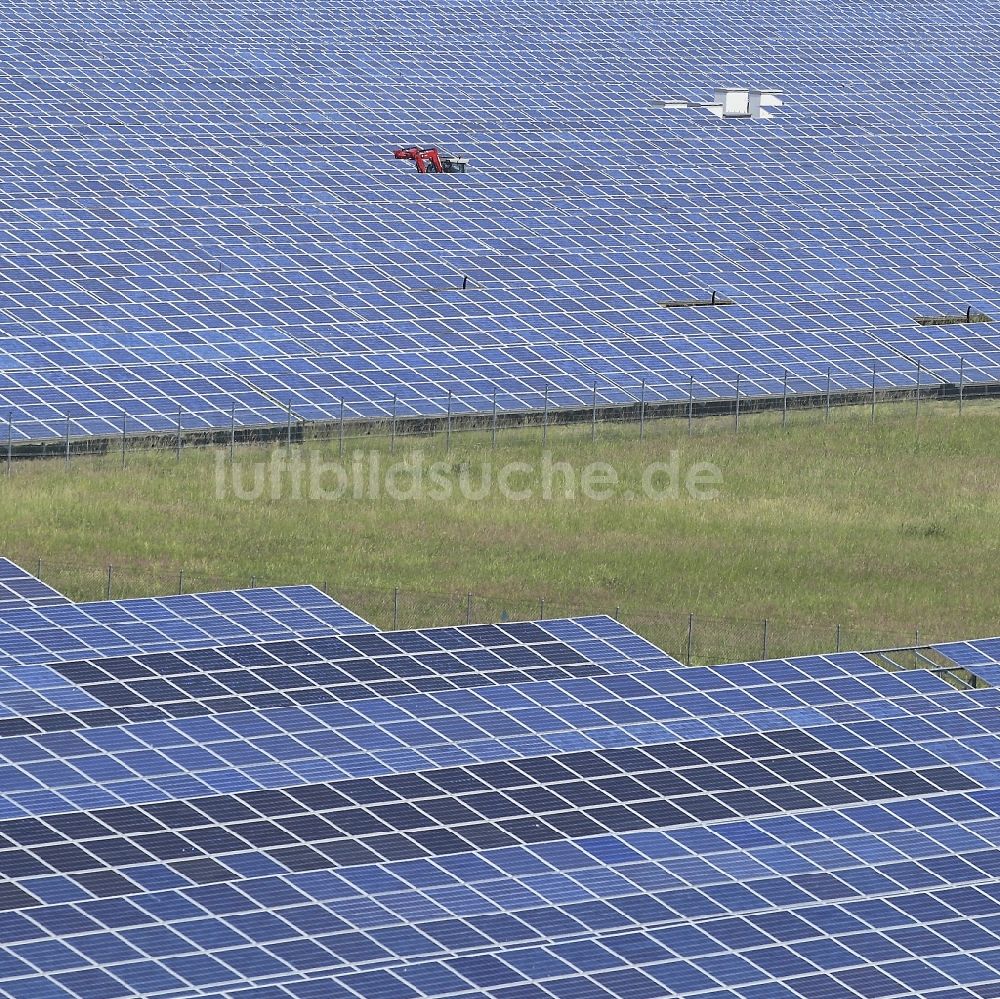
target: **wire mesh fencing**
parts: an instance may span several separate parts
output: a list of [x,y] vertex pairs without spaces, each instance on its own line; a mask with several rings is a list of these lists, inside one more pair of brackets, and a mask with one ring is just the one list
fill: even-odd
[[233,576],[164,568],[158,565],[82,565],[41,558],[23,558],[20,564],[72,600],[84,602],[311,583],[380,629],[393,630],[604,615],[615,618],[684,664],[697,665],[758,660],[853,650],[906,648],[963,637],[955,634],[925,634],[919,627],[892,629],[869,627],[857,622],[806,622],[782,617],[754,618],[725,617],[639,606],[630,598],[583,603],[518,594],[488,594],[375,587],[343,587],[323,579],[306,580],[269,574]]
[[471,434],[486,438],[496,445],[515,433],[530,432],[543,446],[551,435],[569,427],[596,440],[608,426],[627,426],[640,441],[656,421],[670,419],[693,435],[707,430],[739,433],[761,419],[784,426],[800,422],[828,422],[861,417],[873,424],[888,417],[920,420],[921,407],[934,400],[948,400],[961,410],[981,399],[1000,395],[1000,382],[983,380],[956,385],[898,371],[881,372],[875,367],[869,386],[861,373],[803,377],[779,371],[764,379],[682,377],[671,383],[597,380],[567,388],[540,384],[534,391],[428,395],[405,387],[348,405],[331,397],[322,407],[299,398],[265,412],[237,402],[205,411],[165,404],[159,412],[100,417],[72,410],[48,412],[44,419],[15,411],[0,415],[0,458],[9,470],[17,458],[46,457],[69,462],[82,455],[103,455],[126,466],[131,453],[152,450],[168,452],[179,461],[190,448],[209,445],[231,451],[266,444],[291,446],[312,441],[326,441],[343,455],[362,442],[380,441],[392,450],[412,439],[437,439],[446,448]]

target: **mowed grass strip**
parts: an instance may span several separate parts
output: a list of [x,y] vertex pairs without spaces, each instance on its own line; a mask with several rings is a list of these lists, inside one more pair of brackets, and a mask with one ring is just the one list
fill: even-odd
[[[119,455],[15,463],[12,476],[0,482],[2,551],[32,567],[42,557],[45,577],[80,599],[101,596],[106,564],[115,565],[115,596],[246,585],[308,581],[327,584],[331,591],[388,627],[393,588],[400,588],[412,623],[454,623],[465,618],[464,593],[475,594],[475,617],[535,617],[542,597],[550,613],[612,612],[676,649],[685,615],[752,622],[768,618],[801,636],[783,653],[832,646],[834,623],[877,641],[935,640],[1000,632],[996,579],[1000,510],[1000,405],[968,402],[961,417],[954,403],[923,403],[918,420],[912,402],[881,405],[873,425],[868,407],[836,409],[826,424],[822,412],[792,411],[784,428],[779,413],[745,413],[737,435],[732,417],[698,420],[690,437],[684,420],[647,421],[641,443],[636,425],[601,424],[593,443],[590,424],[550,428],[544,449],[539,428],[503,431],[494,450],[488,433],[454,433],[449,451],[442,436],[397,439],[346,440],[347,489],[338,490],[338,440],[308,442],[291,448],[301,472],[295,489],[283,446],[237,448],[235,471],[225,449],[187,448],[178,462],[170,450],[130,452],[125,472]],[[713,498],[695,498],[684,487],[685,476],[700,462],[716,467],[721,477]],[[579,476],[595,461],[614,469],[615,485],[604,469],[600,499],[582,496]],[[529,498],[512,498],[496,486],[500,470],[513,461],[524,465],[506,481]],[[251,492],[255,465],[262,469],[262,494],[250,500],[235,494],[234,479]],[[392,470],[398,496],[385,489],[387,468],[408,461],[412,471]],[[647,495],[642,482],[652,462],[657,496]],[[671,467],[679,469],[679,495],[667,495]],[[414,490],[412,469],[422,462],[425,489]],[[352,462],[364,467],[365,485],[356,491]],[[378,462],[377,491],[367,479]]]

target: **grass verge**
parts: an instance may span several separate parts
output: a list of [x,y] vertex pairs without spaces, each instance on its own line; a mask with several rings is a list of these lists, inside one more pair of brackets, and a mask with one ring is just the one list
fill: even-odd
[[[677,655],[685,652],[689,613],[695,615],[695,659],[760,658],[768,619],[768,655],[832,649],[838,623],[843,647],[876,647],[1000,632],[995,581],[1000,517],[999,406],[923,403],[917,419],[912,402],[881,406],[873,425],[867,406],[835,410],[827,424],[821,412],[793,412],[785,428],[778,413],[745,414],[737,435],[729,418],[698,420],[690,437],[684,420],[648,422],[641,442],[635,425],[601,425],[594,443],[589,425],[549,429],[544,447],[540,429],[504,431],[495,450],[487,433],[455,434],[448,450],[443,436],[389,441],[373,438],[346,441],[346,487],[338,497],[338,441],[293,446],[298,486],[283,447],[238,449],[233,469],[226,449],[186,450],[178,463],[170,451],[132,452],[123,472],[119,455],[17,463],[0,488],[3,551],[33,569],[41,557],[44,577],[78,599],[102,597],[110,563],[114,596],[304,581],[326,584],[334,595],[384,626],[463,622],[473,593],[473,619],[613,611]],[[721,477],[712,498],[695,498],[684,480],[700,462],[713,466]],[[598,477],[600,498],[582,496],[583,470],[597,461],[614,471]],[[514,461],[526,468],[508,475],[508,485],[531,498],[503,496],[496,477]],[[264,484],[258,498],[240,498],[233,485],[252,492],[256,466]],[[369,478],[376,462],[381,471],[357,490],[357,464]],[[411,488],[418,463],[424,468],[423,492]],[[667,489],[677,469],[677,496]],[[430,490],[432,464],[440,489]]]

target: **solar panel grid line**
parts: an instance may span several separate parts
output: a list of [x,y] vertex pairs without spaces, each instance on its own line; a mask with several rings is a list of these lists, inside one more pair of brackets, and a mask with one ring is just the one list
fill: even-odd
[[[255,819],[221,827],[201,818],[194,827],[181,826],[168,834],[146,812],[164,815],[199,814],[172,802],[133,812],[122,808],[109,815],[111,827],[101,827],[102,811],[89,812],[90,821],[69,821],[73,816],[53,817],[51,822],[88,830],[82,839],[66,843],[16,821],[4,824],[5,837],[19,837],[20,849],[3,851],[2,859],[7,876],[16,878],[22,890],[42,898],[59,889],[51,871],[61,872],[69,890],[84,888],[104,898],[131,894],[164,883],[214,884],[237,880],[254,865],[278,873],[344,869],[392,860],[423,858],[529,843],[555,843],[571,838],[578,843],[588,836],[687,825],[740,814],[717,808],[712,812],[689,811],[681,820],[628,821],[626,808],[592,809],[584,813],[591,821],[579,816],[561,834],[552,832],[566,813],[538,811],[530,819],[497,822],[499,830],[483,838],[481,825],[434,826],[425,819],[412,819],[390,851],[387,836],[363,835],[385,823],[389,812],[436,810],[432,802],[389,805],[352,817],[350,812],[323,812],[324,819],[286,818],[277,825]],[[962,787],[944,767],[924,774],[946,782],[935,787],[905,771],[883,777],[883,783],[908,776],[911,787],[923,783],[930,795],[921,800],[933,807],[942,786]],[[149,834],[109,838],[107,832],[144,826]],[[599,817],[616,812],[625,819],[601,829]],[[872,792],[864,800],[875,803],[899,795]],[[309,839],[300,831],[314,826],[321,838]],[[777,814],[781,809],[757,808],[751,815]],[[354,830],[346,837],[333,835],[339,823],[342,830]],[[211,802],[195,802],[207,808],[205,815],[215,815]],[[528,837],[519,834],[527,823],[534,827]],[[469,810],[463,799],[455,805],[457,811]],[[20,904],[39,904],[26,894]],[[159,873],[151,864],[157,858],[164,867]],[[799,807],[815,807],[821,797]],[[442,811],[448,807],[447,799],[439,799]],[[299,829],[299,843],[289,832]],[[799,814],[792,805],[784,814]],[[945,808],[952,799],[939,797]],[[228,799],[217,800],[218,809]],[[261,852],[247,851],[248,844]],[[975,794],[967,800],[975,806]]]
[[766,741],[766,740],[765,739],[765,741]]
[[8,559],[0,557],[0,609],[40,607],[69,604],[68,599],[52,587],[42,581]]
[[[140,722],[144,716],[143,703],[162,706],[199,700],[226,713],[238,702],[237,691],[251,696],[270,682],[272,690],[298,691],[322,687],[324,695],[311,703],[355,702],[355,709],[365,709],[359,698],[394,697],[400,702],[420,704],[422,692],[436,699],[423,701],[443,713],[450,712],[449,700],[464,704],[464,713],[505,707],[512,711],[538,697],[540,706],[546,702],[538,692],[550,684],[556,696],[549,702],[554,709],[577,688],[609,699],[629,695],[633,708],[637,698],[683,693],[685,687],[661,676],[652,684],[617,682],[574,683],[573,677],[603,678],[675,665],[666,657],[623,662],[608,668],[618,657],[599,656],[600,645],[593,648],[587,658],[555,643],[524,646],[523,651],[537,657],[537,667],[528,660],[516,671],[493,653],[473,657],[469,664],[439,654],[371,660],[352,658],[336,666],[336,658],[306,652],[302,646],[287,642],[280,645],[281,656],[272,659],[269,650],[279,651],[279,645],[240,646],[192,651],[193,666],[170,654],[108,660],[109,673],[102,672],[96,662],[66,663],[33,672],[32,686],[43,689],[47,680],[61,687],[66,679],[102,699],[109,708],[120,710],[122,717]],[[749,693],[694,697],[699,688],[692,684],[686,697],[704,710],[742,707],[742,711],[825,706],[843,695],[823,698],[822,688],[809,681],[786,683],[772,694],[757,700]],[[502,684],[511,692],[506,704],[484,691],[485,699],[467,695],[448,698],[448,691],[470,691],[479,686]],[[141,665],[144,661],[159,665],[163,677],[190,677],[196,684],[198,673],[209,673],[199,688],[180,689]],[[882,682],[868,686],[852,684],[862,697],[917,692]],[[388,681],[372,688],[341,672],[345,668],[374,673],[371,682]],[[462,683],[436,683],[434,669],[420,666],[442,658],[446,661],[437,675],[452,679],[463,673]],[[423,690],[405,684],[404,674],[431,676],[431,683]],[[384,718],[392,719],[393,711],[387,700]],[[290,666],[297,660],[303,664],[303,673]],[[337,684],[348,682],[347,692],[337,691]],[[567,669],[560,671],[553,665],[561,660]],[[398,679],[385,667],[390,665],[398,671]],[[623,721],[630,708],[621,706]],[[537,669],[550,676],[531,675]],[[586,660],[595,656],[604,663]],[[217,684],[229,680],[228,688]],[[322,639],[313,644],[329,645]]]
[[[612,944],[612,947],[616,941],[612,938],[609,942]],[[749,955],[752,958],[754,952],[750,950]],[[625,941],[622,941],[622,943],[625,943]]]
[[[901,12],[876,5],[809,5],[801,11],[690,7],[655,18],[639,7],[368,8],[229,4],[222,10],[191,0],[149,12],[120,0],[99,11],[31,5],[9,11],[0,120],[2,372],[0,410],[17,409],[17,440],[60,438],[68,414],[79,436],[119,433],[123,411],[139,433],[172,432],[177,400],[191,410],[190,430],[227,426],[234,396],[248,425],[282,424],[290,397],[300,418],[330,419],[343,399],[353,420],[385,419],[393,392],[414,417],[440,415],[448,391],[473,415],[496,390],[503,407],[531,409],[549,379],[554,405],[587,406],[595,377],[608,406],[626,406],[644,379],[660,401],[683,400],[693,373],[702,399],[776,393],[787,369],[792,392],[822,392],[828,367],[836,391],[865,390],[875,362],[879,388],[913,388],[918,359],[924,384],[996,381],[1000,355],[986,325],[917,328],[914,316],[996,306],[996,235],[984,164],[995,151],[990,12],[956,0]],[[982,999],[998,994],[994,694],[954,695],[925,673],[878,683],[872,664],[823,660],[726,670],[724,684],[679,694],[649,681],[684,675],[664,664],[642,670],[628,648],[590,677],[535,681],[484,668],[451,675],[479,685],[405,694],[390,679],[337,703],[215,711],[237,703],[204,684],[269,667],[183,673],[189,698],[157,686],[138,707],[198,715],[110,725],[109,707],[68,711],[81,691],[45,665],[104,653],[32,647],[33,623],[15,645],[36,664],[3,674],[68,699],[43,724],[83,727],[0,740],[18,773],[38,773],[30,744],[76,768],[92,747],[122,757],[135,737],[148,775],[155,750],[266,747],[272,765],[229,756],[228,771],[279,783],[303,736],[329,729],[358,743],[400,733],[425,755],[370,744],[383,765],[440,773],[489,763],[426,753],[475,693],[478,720],[533,719],[547,740],[489,732],[512,766],[585,749],[550,737],[560,726],[635,738],[633,747],[585,747],[603,753],[792,730],[824,733],[835,757],[908,780],[937,761],[987,787],[758,815],[302,873],[264,868],[264,850],[252,851],[238,878],[219,884],[165,883],[119,898],[49,879],[47,903],[0,916],[0,993],[14,999],[233,996],[242,999],[640,999],[670,994],[712,999],[862,999],[898,996]],[[657,106],[672,94],[706,98],[719,81],[781,87],[786,103],[769,123],[739,122]],[[388,158],[393,145],[412,140],[471,155],[467,176],[420,177]],[[147,605],[125,626],[110,615],[98,645],[164,634]],[[679,316],[657,303],[709,288],[736,305]],[[293,664],[269,675],[281,697],[323,687]],[[60,812],[64,834],[103,809],[85,795]],[[990,648],[972,643],[945,651],[991,676]],[[152,679],[113,676],[100,693],[111,699]],[[737,774],[764,778],[743,764],[707,761],[705,775]],[[193,786],[172,780],[159,789],[170,806]],[[418,292],[470,276],[474,291]],[[336,776],[302,771],[299,788]],[[669,718],[633,719],[655,703]],[[600,706],[606,726],[581,714]]]
[[988,666],[1000,664],[1000,638],[994,638],[939,644],[931,647],[934,651],[958,665],[969,667],[973,667],[981,665]]
[[[637,973],[636,968],[650,965],[645,961],[639,960],[626,971],[601,974],[578,973],[575,979],[579,986],[589,982],[591,992],[598,987],[597,982],[607,985],[616,979],[625,979],[620,985],[628,988],[629,992],[645,987],[645,993],[639,994],[657,995],[655,990],[661,981],[665,985],[680,972],[676,965],[670,965],[665,962],[656,967],[660,975],[653,971],[655,978],[651,979]],[[464,962],[470,965],[479,965],[465,970],[464,964],[462,970],[467,977],[464,980],[474,991],[463,992],[461,996],[486,995],[494,996],[508,994],[508,988],[496,992],[492,989],[480,990],[483,985],[491,983],[489,978],[482,978],[488,971],[482,967],[482,962]],[[866,978],[870,981],[874,978],[874,987],[885,989],[887,982],[892,987],[892,980],[873,971],[866,975],[851,974],[852,971],[862,972],[865,966],[859,966],[855,969],[849,969],[836,975],[854,983],[865,983]],[[946,993],[934,987],[932,991],[925,990],[929,977],[925,974],[913,984],[917,984],[922,990],[914,993],[906,989],[894,992],[895,995],[943,996],[956,996],[954,990]],[[391,980],[386,977],[375,974],[370,977],[379,983],[375,987],[375,981],[356,986],[363,991],[350,993],[352,995],[373,995],[368,989],[376,987],[383,990],[389,987]],[[803,984],[810,988],[818,988],[825,983],[828,988],[837,984],[834,979],[814,973],[803,980]],[[524,978],[512,969],[507,969],[506,973],[495,971],[493,976],[506,985]],[[703,987],[707,986],[718,987],[729,977],[721,973],[717,980],[703,975],[695,978]],[[948,978],[932,975],[929,980],[936,985],[951,988]],[[761,988],[774,988],[776,984],[773,980],[768,983],[766,977],[758,973],[756,980],[766,982]],[[908,970],[913,974],[912,964],[906,965],[902,961],[896,967],[901,971]],[[569,985],[574,979],[561,978],[554,980],[553,984]],[[712,991],[711,997],[734,994],[728,990]],[[800,981],[795,976],[782,980],[789,982],[793,987]],[[454,975],[450,979],[456,984],[463,980]],[[562,993],[549,993],[533,992],[537,995],[557,995]],[[988,969],[982,980],[989,981]],[[700,991],[696,994],[708,996],[709,992]],[[903,988],[897,981],[894,988],[899,989]],[[309,995],[308,991],[300,993],[296,990],[295,994]],[[659,977],[668,973],[671,978]],[[815,993],[806,992],[797,994],[807,995]],[[655,952],[655,944],[649,947]],[[560,962],[551,962],[558,967]],[[748,981],[753,981],[755,976],[751,976]],[[459,995],[450,991],[448,995]],[[894,965],[888,965],[887,970],[891,969]],[[356,985],[355,981],[350,981],[352,986]],[[602,991],[595,994],[607,994]],[[362,979],[368,976],[357,976]],[[398,993],[406,995],[406,991]],[[884,990],[882,994],[890,994]],[[691,977],[690,972],[688,976],[689,982]],[[791,995],[787,990],[784,994]],[[350,994],[344,991],[345,996]],[[537,955],[532,955],[537,960]]]
[[[271,773],[262,773],[263,767],[247,771],[225,770],[224,765],[225,756],[235,753],[224,746],[214,746],[214,751],[223,754],[217,761],[211,748],[201,753],[174,751],[171,757],[201,759],[202,768],[206,758],[213,761],[207,771],[201,773],[202,781],[195,780],[195,774],[183,781],[178,777],[146,777],[147,784],[143,785],[138,777],[125,781],[121,777],[103,792],[84,786],[79,778],[71,778],[63,793],[68,797],[59,798],[54,791],[46,795],[24,793],[33,783],[22,778],[19,782],[21,793],[13,798],[20,806],[7,812],[13,815],[25,814],[24,807],[37,814],[51,813],[71,807],[93,807],[159,801],[174,797],[188,797],[209,793],[214,790],[278,788],[300,785],[323,776],[334,779],[338,776],[364,774],[380,776],[405,770],[397,760],[370,761],[363,767],[357,762],[338,771],[307,756],[303,759],[288,761],[283,769],[271,767]],[[466,761],[461,758],[439,759],[433,753],[423,756],[411,753],[408,760],[410,773],[438,764],[458,765]],[[489,760],[516,760],[527,755],[522,747],[512,747],[477,758]],[[726,806],[705,801],[705,807],[723,813]],[[541,743],[535,750],[557,750],[565,748],[557,744],[551,746]],[[716,781],[725,787],[730,779],[719,775]],[[582,740],[576,745],[588,748],[594,744]],[[122,768],[109,765],[103,769],[122,772]],[[876,787],[885,792],[884,784],[874,782]],[[975,772],[983,768],[967,764]],[[594,748],[600,748],[607,743],[598,742]],[[791,799],[806,801],[792,794]],[[670,733],[658,733],[662,739]],[[625,745],[636,744],[626,740]]]
[[[355,702],[348,712],[327,703],[288,710],[268,710],[266,723],[253,720],[261,717],[247,710],[217,719],[223,726],[205,721],[206,711],[179,711],[174,724],[169,715],[154,715],[168,720],[169,729],[151,720],[96,732],[81,744],[77,736],[60,737],[59,731],[85,733],[84,719],[73,725],[53,725],[47,717],[32,725],[13,722],[4,727],[4,735],[17,737],[14,746],[27,746],[24,736],[39,744],[42,759],[49,755],[48,742],[64,758],[74,756],[90,743],[98,747],[101,755],[116,757],[124,743],[124,762],[136,745],[133,736],[142,742],[176,732],[166,745],[200,743],[204,748],[227,733],[235,753],[255,752],[260,762],[259,750],[250,751],[246,746],[266,747],[270,736],[282,731],[303,741],[291,741],[304,754],[302,775],[306,777],[320,764],[317,754],[338,749],[338,766],[322,766],[328,774],[342,776],[352,771],[371,774],[436,764],[473,762],[478,754],[487,760],[523,756],[551,750],[623,746],[654,737],[678,739],[760,730],[794,724],[821,724],[843,720],[835,698],[827,700],[828,709],[750,710],[745,703],[739,725],[727,723],[725,713],[737,706],[729,702],[700,702],[680,708],[680,702],[665,702],[667,722],[657,722],[659,700],[652,699],[664,683],[630,684],[623,690],[619,680],[574,694],[570,687],[582,685],[575,681],[561,684],[535,683],[509,690],[518,696],[513,706],[506,695],[497,705],[507,702],[505,711],[470,712],[468,703],[457,705],[464,712],[458,733],[438,704],[443,695],[435,697],[428,712],[402,711],[411,698],[397,698],[380,709],[378,701],[367,714],[372,721],[389,719],[387,724],[357,726],[355,722],[367,720],[356,709],[364,709],[367,702]],[[877,704],[878,710],[853,708],[847,719],[888,718],[904,713],[902,707],[923,713],[964,707],[961,699],[945,695],[932,699],[901,697],[897,708]],[[155,789],[156,780],[152,786],[122,783],[130,798],[142,797],[162,798],[164,791]],[[98,726],[114,725],[124,720],[105,711],[91,711],[85,721]],[[11,797],[19,811],[40,796],[26,788],[21,777],[22,792]],[[129,771],[112,771],[101,782],[104,798]],[[58,810],[61,798],[41,795],[32,810]],[[40,762],[37,777],[44,776],[50,790],[59,785],[59,777]],[[612,699],[628,695],[634,708],[623,715]],[[863,705],[872,692],[863,687],[854,691],[855,705]],[[942,682],[925,674],[912,677],[920,688],[924,676],[937,690]],[[476,729],[472,721],[487,725],[478,741],[469,741]],[[270,781],[292,780],[287,769],[279,769]],[[217,767],[223,762],[208,753],[200,762]],[[593,724],[603,716],[593,708],[603,708],[606,734]],[[716,713],[715,726],[704,721],[710,704]],[[451,744],[457,734],[466,737],[461,750]],[[319,736],[323,730],[338,730],[343,736]],[[13,761],[32,759],[22,749]],[[198,770],[191,759],[184,759],[185,769]],[[255,774],[267,771],[267,766],[250,768]],[[247,772],[240,780],[255,787]],[[696,711],[699,716],[698,725],[689,720]],[[558,704],[569,705],[565,713],[558,711]],[[294,756],[285,756],[286,762],[294,766]],[[27,762],[28,769],[35,775],[36,768]],[[586,710],[587,718],[581,719],[580,710]],[[177,750],[179,763],[185,751]],[[880,683],[882,698],[888,693]],[[353,755],[344,755],[354,744]],[[92,794],[83,799],[95,803]],[[225,780],[231,786],[234,775]],[[428,697],[415,699],[427,703]]]
[[[165,652],[146,661],[159,663],[161,678],[137,661],[121,657],[107,662],[110,673],[102,672],[98,666],[83,661],[32,672],[32,687],[37,690],[48,686],[65,687],[65,678],[96,694],[104,704],[138,720],[145,714],[141,706],[190,701],[193,697],[224,698],[236,705],[240,694],[249,696],[252,704],[254,693],[280,690],[297,691],[317,688],[314,703],[396,693],[451,689],[478,685],[480,667],[494,667],[482,677],[483,684],[614,673],[631,664],[609,648],[595,643],[592,652],[602,663],[587,662],[587,658],[556,642],[522,646],[520,656],[515,648],[506,650],[510,662],[484,651],[485,660],[477,665],[473,649],[464,654],[469,663],[443,652],[410,657],[400,653],[385,659],[364,659],[353,649],[351,658],[337,665],[337,656],[307,651],[306,644],[286,642],[287,648],[277,644],[256,647],[232,646],[228,654],[222,649],[192,650],[189,665]],[[655,656],[661,666],[675,663],[664,656]],[[319,638],[311,644],[328,647],[329,642]],[[337,684],[350,683],[347,691],[337,691]],[[396,675],[386,668],[391,665],[400,672]],[[283,654],[273,658],[268,649]]]
[[20,609],[0,607],[0,669],[9,670],[20,665],[41,665],[75,658],[87,651],[107,655],[200,646],[217,635],[229,645],[264,637],[292,637],[309,634],[324,635],[375,630],[371,625],[313,586],[294,586],[260,589],[58,605]]
[[[859,249],[863,248],[866,239],[871,244],[871,235],[870,231],[866,236],[863,237],[859,229],[859,231],[854,232],[850,239],[852,245]],[[617,200],[621,200],[621,194],[617,191],[605,188],[601,193],[603,200],[609,203],[613,203]],[[685,121],[684,126],[685,132],[693,138],[699,134],[699,126],[689,127],[689,126],[694,124],[693,122]],[[100,429],[104,431],[108,429],[106,425],[103,426],[92,420],[88,428],[88,432],[94,431],[96,429]],[[251,253],[259,252],[260,248],[267,246],[266,242],[259,242],[254,245],[252,249],[248,248]],[[581,200],[569,199],[578,207],[582,207],[583,203],[583,200],[578,193],[577,197]],[[628,194],[628,199],[634,204],[635,202],[634,191],[630,190]],[[281,247],[276,247],[274,253],[285,253],[285,248]],[[357,193],[356,192],[347,199],[348,200],[358,201]],[[522,196],[523,203],[527,206],[531,204],[530,197],[526,199]],[[336,196],[343,200],[347,192],[342,191]],[[520,179],[516,174],[513,178],[513,182],[516,184],[520,184]],[[681,196],[678,191],[673,191],[670,196],[676,198]],[[871,256],[874,257],[876,248],[873,245],[870,250]],[[697,199],[694,197],[688,198],[692,204],[697,204]],[[878,252],[881,253],[884,258],[885,254],[883,247],[878,247]],[[769,246],[769,250],[772,252],[776,249],[777,244]],[[393,175],[388,171],[384,171],[384,176],[387,178]],[[215,253],[210,255],[216,258],[216,263],[222,263],[217,259],[219,254]],[[772,210],[777,214],[781,214],[776,205]],[[415,197],[418,195],[414,192],[406,196],[411,197]],[[272,231],[270,234],[270,239],[273,240],[275,235]],[[870,198],[874,192],[874,188],[868,193]],[[781,196],[776,191],[773,197],[777,197]],[[597,217],[592,211],[591,217],[596,219]],[[328,192],[327,197],[334,197]],[[764,253],[763,256],[769,256],[769,253]],[[625,145],[630,145],[632,144],[626,141]],[[47,432],[43,428],[42,432],[43,434]],[[508,197],[510,196],[504,193],[504,197]],[[423,193],[425,196],[428,192],[424,191]],[[317,246],[324,245],[319,243],[318,242]],[[671,126],[672,127],[679,127],[679,125]],[[775,257],[773,259],[777,260],[779,258]],[[107,257],[106,252],[103,256]],[[518,192],[520,196],[522,192]],[[755,235],[759,235],[759,233],[755,233]],[[62,211],[65,212],[65,207]],[[751,384],[748,380],[748,385]],[[790,128],[792,124],[790,121]]]
[[[847,708],[835,702],[807,709],[763,710],[754,701],[744,707],[740,724],[723,723],[733,704],[697,705],[702,723],[694,726],[683,719],[691,717],[676,703],[654,693],[656,685],[631,684],[630,711],[616,707],[615,698],[627,694],[616,684],[599,685],[596,690],[572,691],[573,685],[547,682],[508,688],[519,693],[517,704],[498,711],[489,704],[490,698],[480,699],[475,711],[466,697],[458,710],[446,709],[447,697],[435,697],[423,713],[407,706],[414,698],[401,697],[367,707],[368,701],[352,701],[348,710],[331,706],[330,700],[300,707],[285,703],[289,711],[271,711],[267,722],[256,723],[249,705],[217,721],[225,727],[208,728],[196,719],[212,716],[208,710],[158,714],[128,723],[113,713],[98,711],[74,725],[55,725],[44,715],[34,724],[6,725],[3,735],[19,737],[16,745],[25,745],[23,737],[49,736],[63,755],[85,745],[75,737],[59,740],[59,731],[85,733],[87,722],[108,732],[121,731],[126,753],[135,743],[127,734],[143,739],[144,731],[157,732],[161,727],[152,719],[161,718],[182,733],[189,727],[202,744],[213,730],[217,739],[228,731],[254,745],[259,736],[265,746],[268,735],[284,729],[288,734],[333,728],[342,736],[327,740],[327,747],[355,753],[341,758],[338,767],[372,772],[406,763],[412,768],[435,758],[472,761],[478,753],[495,759],[572,745],[583,747],[627,745],[652,736],[686,738],[798,724],[819,724],[838,720]],[[916,709],[911,696],[895,705],[872,705],[859,696],[848,713],[850,720],[890,718]],[[947,696],[927,701],[920,714],[963,708],[962,702]],[[116,754],[115,740],[98,732],[86,738],[101,746],[104,753]],[[466,739],[462,750],[448,748],[459,734]],[[51,790],[56,776],[46,778]]]

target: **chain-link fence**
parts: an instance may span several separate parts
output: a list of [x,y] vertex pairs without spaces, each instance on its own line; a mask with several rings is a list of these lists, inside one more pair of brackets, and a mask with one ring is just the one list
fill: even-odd
[[893,630],[867,627],[860,623],[804,622],[781,617],[764,619],[724,617],[632,606],[627,598],[618,603],[580,603],[524,596],[377,588],[343,588],[323,579],[306,580],[265,574],[242,577],[197,573],[151,565],[80,565],[42,558],[22,558],[20,564],[73,600],[86,601],[312,583],[381,629],[404,629],[475,623],[546,619],[604,614],[614,617],[686,664],[706,664],[778,658],[842,650],[902,648],[955,639],[963,636],[924,634],[918,627]]
[[9,466],[20,457],[72,458],[83,454],[119,455],[124,465],[131,451],[157,449],[173,452],[179,460],[187,448],[203,445],[227,447],[233,452],[244,446],[325,441],[339,447],[341,455],[361,441],[386,440],[390,449],[408,438],[439,438],[447,447],[462,435],[475,434],[489,438],[494,445],[512,432],[530,430],[544,445],[550,432],[569,426],[596,439],[606,425],[628,425],[640,441],[654,420],[681,421],[692,435],[706,425],[717,430],[722,416],[722,425],[737,433],[758,415],[783,425],[803,419],[825,422],[837,420],[842,412],[874,422],[889,415],[919,420],[921,405],[937,400],[953,401],[960,411],[979,398],[1000,397],[1000,380],[987,380],[997,372],[977,372],[981,380],[954,384],[931,378],[916,365],[910,374],[902,358],[898,369],[873,369],[867,381],[862,372],[817,373],[808,378],[779,371],[769,376],[710,379],[687,376],[667,384],[628,379],[539,386],[532,391],[428,394],[425,389],[400,386],[400,392],[385,391],[346,403],[331,396],[320,403],[299,396],[284,405],[247,406],[246,400],[217,399],[211,408],[177,405],[171,400],[155,400],[111,418],[68,407],[64,412],[47,405],[44,412],[0,411],[0,457]]

